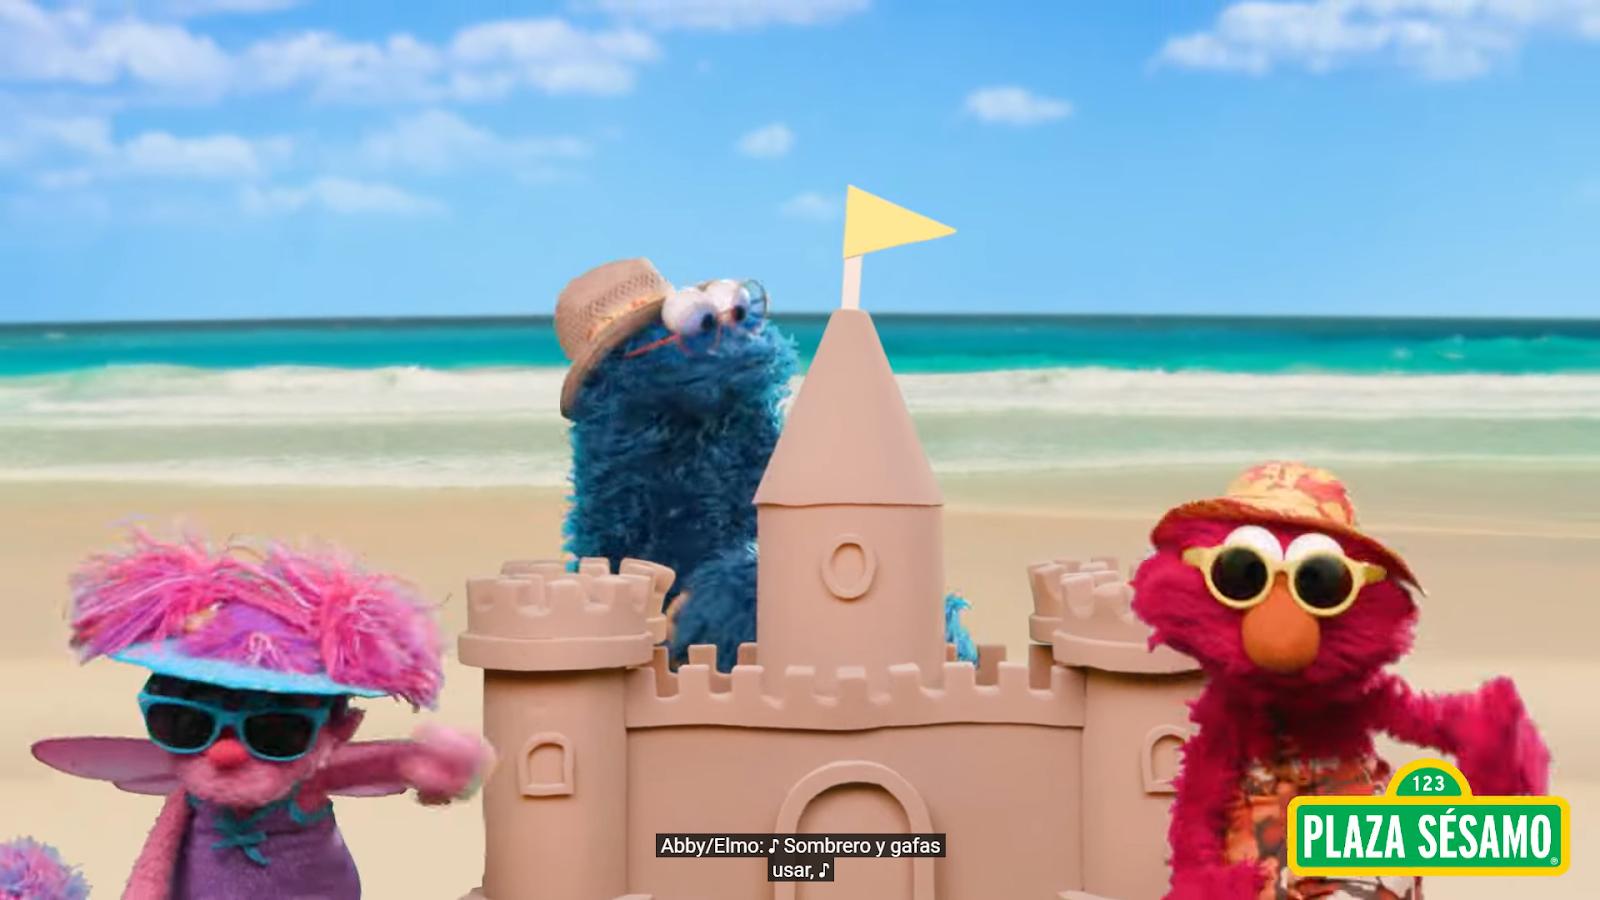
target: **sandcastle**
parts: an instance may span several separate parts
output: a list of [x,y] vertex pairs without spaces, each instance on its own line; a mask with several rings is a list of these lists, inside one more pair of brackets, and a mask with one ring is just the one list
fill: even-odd
[[[1129,588],[1111,560],[1049,562],[1029,569],[1034,604],[1027,661],[1008,661],[1002,646],[982,646],[977,663],[955,662],[943,636],[942,498],[868,313],[843,308],[833,314],[759,490],[758,641],[742,647],[731,673],[717,671],[712,647],[696,648],[675,672],[667,666],[660,605],[673,573],[645,561],[582,560],[575,573],[559,562],[509,562],[499,576],[469,583],[469,626],[459,641],[462,661],[485,670],[484,729],[503,762],[485,787],[486,860],[482,886],[468,896],[490,900],[732,900],[736,898],[1062,898],[1075,891],[1126,900],[1159,896],[1166,881],[1166,814],[1188,700],[1200,683],[1195,663],[1168,650],[1147,651],[1145,629],[1128,613]],[[834,882],[768,883],[762,858],[657,858],[656,834],[677,833],[946,833],[949,853],[939,859],[839,859]]]

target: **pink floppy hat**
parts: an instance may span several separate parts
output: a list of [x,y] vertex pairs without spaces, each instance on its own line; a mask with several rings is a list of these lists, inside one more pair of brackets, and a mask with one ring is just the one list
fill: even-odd
[[417,706],[434,706],[442,682],[441,639],[429,610],[407,586],[391,576],[367,572],[336,551],[314,553],[274,544],[261,551],[235,542],[215,550],[194,537],[166,543],[136,530],[126,552],[92,556],[73,575],[72,645],[84,661],[102,655],[162,674],[244,690],[367,697],[395,696]]

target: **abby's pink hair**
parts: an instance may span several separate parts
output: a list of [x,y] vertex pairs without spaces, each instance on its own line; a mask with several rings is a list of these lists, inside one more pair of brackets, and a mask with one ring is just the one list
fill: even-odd
[[138,644],[176,639],[185,655],[223,660],[275,671],[308,674],[322,673],[342,684],[387,693],[419,706],[433,707],[442,683],[441,640],[430,610],[412,588],[392,576],[365,571],[353,559],[335,550],[310,551],[273,543],[260,551],[240,542],[213,548],[194,536],[166,542],[135,529],[125,552],[93,555],[71,576],[73,645],[84,660],[114,653]]

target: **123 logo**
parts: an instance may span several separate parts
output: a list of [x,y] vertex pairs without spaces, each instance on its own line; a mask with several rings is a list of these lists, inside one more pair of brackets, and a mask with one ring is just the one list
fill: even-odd
[[1571,843],[1569,804],[1559,797],[1475,797],[1462,773],[1446,761],[1423,758],[1398,770],[1382,796],[1299,796],[1290,801],[1287,841],[1290,870],[1300,876],[1410,875],[1560,875],[1568,869]]

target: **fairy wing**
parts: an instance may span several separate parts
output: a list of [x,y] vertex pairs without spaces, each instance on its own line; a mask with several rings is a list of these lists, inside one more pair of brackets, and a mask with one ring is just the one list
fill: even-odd
[[140,794],[167,795],[179,787],[179,781],[173,769],[171,756],[148,740],[122,737],[69,737],[43,740],[33,744],[32,753],[37,760],[59,771],[79,777],[110,782],[125,791]]
[[[181,787],[172,765],[173,756],[146,739],[122,737],[68,737],[43,740],[33,744],[32,753],[37,760],[57,770],[73,776],[110,782],[122,790],[135,794],[166,795]],[[343,796],[362,797],[385,796],[404,792],[407,786],[397,781],[392,783],[366,784],[332,792]],[[342,752],[402,742],[390,741],[372,741],[346,745],[335,752],[335,759]]]

